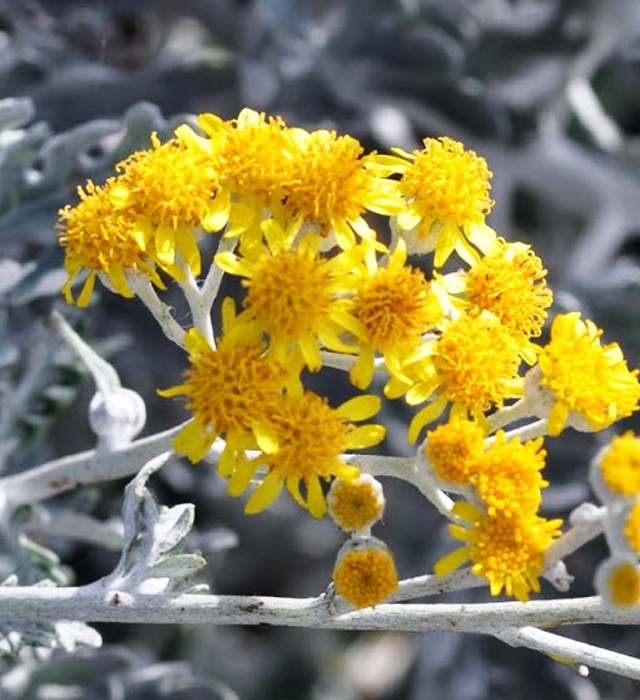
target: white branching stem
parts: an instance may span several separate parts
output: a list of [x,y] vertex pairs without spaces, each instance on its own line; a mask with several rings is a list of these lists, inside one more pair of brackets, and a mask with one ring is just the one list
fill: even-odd
[[184,425],[180,425],[166,431],[133,442],[121,449],[113,450],[92,450],[55,460],[21,473],[0,479],[0,493],[5,504],[12,508],[22,505],[36,503],[81,485],[92,484],[134,475],[149,461],[161,453],[171,449],[172,440]]
[[583,624],[640,625],[640,607],[623,610],[608,608],[596,597],[540,601],[469,604],[383,604],[374,608],[337,614],[326,597],[302,599],[248,596],[183,595],[177,597],[158,595],[132,595],[114,590],[108,591],[98,583],[81,588],[0,587],[0,619],[22,619],[43,620],[74,619],[89,622],[110,622],[155,624],[266,625],[351,630],[389,630],[409,632],[447,631],[493,635],[514,646],[525,646],[572,662],[617,673],[631,678],[640,679],[640,660],[584,644],[533,628]]

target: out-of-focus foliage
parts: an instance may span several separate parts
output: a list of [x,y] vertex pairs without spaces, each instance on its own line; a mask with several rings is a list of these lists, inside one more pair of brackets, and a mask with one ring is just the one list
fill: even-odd
[[[620,341],[633,367],[640,362],[638,235],[640,231],[640,4],[635,0],[206,0],[38,0],[0,1],[0,99],[0,132],[0,388],[12,401],[0,401],[0,453],[6,474],[75,449],[84,406],[62,411],[82,377],[42,322],[57,299],[62,260],[56,241],[57,208],[75,198],[75,188],[89,177],[99,183],[119,159],[148,144],[150,131],[166,137],[182,115],[210,111],[230,119],[246,104],[310,128],[322,125],[358,136],[367,146],[415,148],[425,136],[452,135],[486,157],[494,173],[492,225],[507,238],[531,242],[550,270],[559,307],[580,308]],[[1,662],[0,696],[18,700],[53,698],[234,698],[226,683],[244,700],[460,697],[466,698],[634,697],[632,682],[598,675],[586,680],[566,666],[549,661],[542,674],[538,657],[460,636],[355,636],[293,630],[99,628],[106,642],[119,645],[71,657],[21,654],[18,662]],[[341,537],[329,522],[310,522],[286,504],[250,519],[205,467],[171,466],[159,475],[162,503],[196,502],[197,532],[192,539],[210,563],[205,575],[215,592],[314,596],[326,586]],[[166,344],[144,311],[106,294],[79,319],[91,336],[120,338],[110,350],[123,349],[122,332],[130,343],[115,357],[124,383],[149,398],[150,431],[184,419],[180,409],[152,404],[154,388],[176,384],[183,359]],[[426,573],[446,550],[437,517],[406,484],[388,483],[384,539],[393,546],[401,577]],[[546,515],[562,515],[586,497],[586,468],[597,439],[575,434],[553,451]],[[43,548],[53,548],[84,583],[114,571],[118,528],[102,539],[102,549],[52,535],[26,515]],[[61,505],[103,520],[120,516],[122,485],[84,497],[67,497]],[[617,629],[613,632],[586,630],[583,637],[632,655],[640,653],[637,633]],[[588,582],[602,554],[593,546],[569,562],[577,581]],[[28,570],[29,558],[17,542],[3,541],[3,572],[22,556]],[[389,451],[400,454],[408,447],[390,430]],[[571,591],[575,596],[592,592],[584,583]],[[406,420],[399,414],[385,418],[387,425]],[[331,384],[331,374],[316,380]]]

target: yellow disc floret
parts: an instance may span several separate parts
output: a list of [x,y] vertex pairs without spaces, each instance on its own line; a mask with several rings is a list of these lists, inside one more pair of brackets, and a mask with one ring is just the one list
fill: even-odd
[[184,373],[184,384],[159,392],[164,397],[183,395],[187,396],[187,408],[193,412],[194,417],[176,437],[174,443],[175,450],[187,455],[191,461],[196,462],[203,458],[218,435],[226,435],[228,447],[235,438],[239,439],[265,419],[265,415],[274,407],[289,376],[282,365],[273,359],[264,355],[265,346],[259,328],[247,324],[235,326],[223,335],[216,349],[212,349],[200,332],[193,327],[185,335],[185,344],[189,353],[190,368]]
[[78,188],[80,202],[73,207],[68,205],[59,212],[61,233],[59,239],[60,244],[65,250],[65,267],[68,277],[63,289],[67,303],[74,303],[71,288],[75,279],[81,271],[88,270],[89,274],[78,299],[78,306],[83,307],[88,304],[94,285],[96,274],[104,274],[117,293],[131,298],[133,294],[126,279],[125,272],[146,274],[157,286],[165,288],[151,262],[149,248],[153,251],[153,247],[145,236],[135,229],[135,214],[126,209],[122,210],[114,204],[111,194],[115,179],[111,178],[102,186],[97,186],[89,181],[84,189]]
[[381,602],[398,589],[398,577],[393,558],[390,551],[383,542],[374,538],[362,538],[347,543],[340,552],[332,577],[335,584],[336,593],[358,609],[374,606]]
[[479,460],[482,456],[484,447],[484,432],[476,422],[454,419],[437,427],[428,433],[424,448],[428,463],[432,468],[437,479],[445,485],[465,486],[469,483],[471,476],[477,472]]
[[518,514],[536,514],[541,502],[541,490],[549,484],[542,478],[541,471],[545,465],[546,452],[542,447],[544,439],[540,438],[522,444],[518,437],[508,441],[503,431],[498,431],[494,441],[483,454],[479,462],[477,472],[471,476],[470,481],[479,497],[483,502],[489,516],[500,514],[509,518]]
[[428,138],[424,140],[424,149],[410,154],[395,149],[411,162],[398,166],[401,173],[400,189],[407,199],[407,210],[397,216],[398,226],[409,234],[403,234],[408,243],[410,252],[427,252],[436,249],[435,265],[441,267],[455,248],[469,263],[479,256],[467,240],[470,239],[483,250],[495,239],[490,231],[484,231],[484,221],[494,204],[489,195],[491,173],[484,159],[458,142],[446,137],[438,138]]
[[621,436],[613,437],[610,444],[603,454],[599,462],[599,468],[603,481],[610,491],[623,497],[629,497],[640,493],[640,439],[632,431],[628,431]]
[[547,314],[546,309],[551,305],[553,296],[545,281],[546,271],[541,262],[528,245],[520,243],[507,243],[502,239],[498,239],[495,246],[475,265],[468,270],[466,281],[466,301],[477,309],[490,311],[508,328],[528,338],[540,336]]
[[364,150],[358,140],[350,136],[339,136],[334,131],[318,130],[310,133],[301,129],[292,129],[289,134],[297,147],[293,152],[291,166],[287,173],[285,212],[292,218],[300,217],[305,221],[316,225],[321,236],[325,237],[333,233],[339,246],[345,250],[355,242],[354,231],[368,240],[374,241],[376,236],[362,217],[367,210],[387,215],[400,212],[405,206],[397,190],[397,182],[378,177],[375,173],[375,154],[364,155]]
[[637,605],[640,601],[640,573],[637,562],[633,559],[616,555],[605,561],[599,566],[595,579],[595,587],[605,603],[617,608],[625,608]]
[[581,321],[578,311],[555,317],[551,330],[551,341],[539,353],[539,368],[542,374],[540,385],[550,391],[554,399],[553,407],[547,417],[549,435],[559,435],[573,413],[591,430],[600,430],[609,426],[618,419],[629,416],[637,410],[640,397],[640,384],[638,380],[638,370],[630,371],[618,344],[614,343],[604,346],[600,344],[601,331],[590,321]]
[[[337,409],[331,408],[325,400],[312,392],[307,391],[299,395],[287,394],[275,405],[271,406],[269,413],[255,432],[262,452],[254,459],[239,467],[230,480],[229,491],[236,496],[243,493],[259,468],[265,468],[268,473],[246,503],[245,513],[258,513],[274,502],[285,485],[298,504],[307,509],[315,517],[321,518],[326,512],[326,503],[320,480],[328,481],[334,476],[345,479],[355,478],[360,471],[342,461],[341,454],[348,450],[369,447],[381,441],[384,436],[384,427],[377,425],[354,426],[351,421],[366,420],[380,409],[380,400],[374,396],[362,396],[349,400]],[[300,492],[300,482],[306,487],[306,498]]]
[[560,535],[561,520],[548,521],[534,514],[520,514],[509,517],[502,515],[488,516],[469,503],[458,501],[454,505],[452,513],[466,522],[465,526],[450,525],[449,529],[453,537],[465,543],[464,547],[454,551],[439,561],[434,568],[437,575],[448,574],[470,559],[472,563],[471,570],[474,574],[485,577],[489,581],[491,595],[498,595],[504,590],[506,594],[524,602],[528,599],[530,591],[540,592],[539,578],[545,567],[544,553],[554,538]]
[[382,517],[385,501],[381,484],[373,477],[367,474],[361,474],[356,478],[348,480],[337,479],[333,481],[327,497],[328,511],[330,516],[339,527],[347,531],[361,531],[368,528]]
[[176,137],[162,145],[156,135],[152,134],[152,148],[137,152],[116,166],[120,173],[111,192],[112,199],[118,206],[131,208],[136,216],[135,227],[154,239],[156,253],[163,263],[170,265],[174,263],[176,249],[195,275],[200,273],[200,262],[194,231],[212,212],[214,197],[218,188],[218,179],[208,157],[203,153],[187,148],[182,138]]

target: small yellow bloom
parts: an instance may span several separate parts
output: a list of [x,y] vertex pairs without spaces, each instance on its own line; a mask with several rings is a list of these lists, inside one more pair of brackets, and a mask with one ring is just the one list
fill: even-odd
[[602,563],[596,572],[595,585],[597,592],[601,595],[604,602],[616,608],[625,608],[634,606],[640,603],[640,572],[636,560],[630,557],[615,555]]
[[111,178],[102,186],[96,186],[89,180],[85,190],[78,188],[80,202],[73,207],[69,205],[58,212],[61,220],[59,242],[65,250],[64,266],[68,276],[62,290],[68,304],[74,303],[71,287],[77,276],[85,269],[89,272],[77,301],[79,308],[88,305],[94,287],[96,274],[101,276],[104,283],[111,287],[119,294],[125,297],[134,297],[126,278],[126,272],[145,274],[158,288],[165,289],[164,285],[157,273],[152,258],[154,251],[153,246],[146,235],[135,228],[136,216],[131,210],[121,210],[115,206],[111,194],[116,179]]
[[212,349],[200,331],[192,327],[184,336],[191,366],[185,373],[185,383],[157,393],[165,397],[187,395],[187,408],[193,411],[194,417],[175,438],[174,447],[178,453],[186,454],[192,462],[200,461],[218,436],[225,436],[227,446],[219,467],[222,476],[229,476],[231,453],[246,449],[256,449],[257,444],[252,432],[265,418],[278,402],[282,390],[289,380],[289,372],[271,356],[265,356],[265,346],[260,329],[254,324],[240,323],[233,313],[232,299],[226,299],[223,309],[223,333],[216,349]]
[[382,486],[375,478],[367,474],[361,474],[357,477],[349,480],[337,479],[333,481],[327,497],[328,511],[330,516],[341,529],[349,531],[361,531],[369,528],[382,517],[385,503]]
[[449,530],[454,538],[465,543],[465,547],[455,550],[438,561],[435,567],[435,574],[441,576],[449,574],[468,560],[472,561],[471,572],[484,577],[489,581],[491,595],[498,595],[504,590],[506,594],[524,602],[528,600],[530,591],[540,592],[539,578],[545,567],[544,553],[553,540],[560,535],[561,519],[548,521],[534,514],[526,513],[505,517],[502,513],[490,517],[468,502],[459,501],[454,504],[452,514],[467,522],[464,527],[450,524]]
[[200,259],[195,232],[206,218],[211,214],[215,195],[218,189],[217,176],[207,156],[186,147],[184,141],[179,136],[161,144],[155,133],[151,135],[152,148],[134,153],[115,167],[120,173],[110,192],[113,203],[120,208],[130,209],[135,215],[135,229],[144,240],[153,239],[157,257],[166,266],[174,265],[176,250],[195,276],[200,273]]
[[[285,485],[296,502],[318,519],[326,513],[327,506],[320,479],[328,481],[334,476],[344,479],[351,479],[358,476],[359,470],[345,463],[341,456],[346,450],[370,447],[383,440],[385,430],[383,426],[371,424],[357,427],[351,422],[366,420],[380,410],[380,398],[370,395],[360,396],[346,402],[336,409],[331,408],[325,400],[312,392],[307,391],[298,395],[290,393],[280,398],[279,402],[270,406],[260,425],[253,428],[261,451],[259,455],[238,465],[229,482],[229,492],[237,497],[245,491],[259,468],[266,469],[268,473],[247,501],[245,512],[252,514],[264,510],[276,500]],[[300,492],[300,482],[306,486],[306,499]]]
[[[607,427],[617,420],[628,416],[637,410],[640,397],[640,384],[638,380],[638,370],[630,371],[618,344],[614,343],[604,346],[600,344],[601,331],[590,321],[582,321],[579,311],[556,316],[551,327],[551,340],[539,353],[540,390],[549,392],[553,401],[551,411],[539,416],[548,419],[548,433],[553,436],[558,435],[568,422],[575,428],[596,431]],[[535,389],[535,384],[527,383]]]
[[[484,158],[469,150],[465,150],[462,144],[446,137],[424,139],[424,150],[411,153],[393,149],[408,160],[396,159],[397,170],[402,174],[400,189],[407,199],[407,210],[397,216],[397,222],[408,245],[409,252],[426,253],[435,250],[435,266],[441,268],[454,250],[466,261],[471,264],[479,257],[474,245],[483,251],[494,241],[495,234],[484,222],[494,204],[489,195],[491,173]],[[387,162],[391,163],[394,157],[388,157]]]
[[[522,396],[522,378],[517,374],[520,364],[519,347],[509,330],[494,316],[486,311],[479,315],[464,314],[446,326],[440,337],[417,352],[415,364],[416,382],[407,390],[406,399],[409,404],[416,405],[437,397],[414,416],[409,429],[409,441],[414,442],[422,428],[439,417],[450,401],[452,405],[452,415],[466,418],[469,413],[477,420],[482,420],[485,412],[491,409],[492,405],[501,407],[505,399]],[[391,381],[384,392],[390,397],[396,396],[395,387]]]
[[319,256],[317,236],[307,235],[294,247],[297,227],[289,228],[285,231],[273,218],[263,223],[268,245],[246,247],[244,258],[231,253],[220,253],[215,258],[215,263],[226,272],[244,277],[243,285],[248,291],[244,301],[245,315],[255,320],[269,336],[271,349],[277,358],[283,360],[292,349],[297,349],[310,370],[317,371],[321,365],[320,344],[329,349],[339,351],[352,351],[354,347],[345,345],[340,339],[346,318],[350,318],[347,308],[347,301],[342,297],[353,289],[357,281],[352,271],[362,260],[363,253],[358,247],[329,258]]
[[504,431],[499,430],[496,435],[494,443],[490,444],[479,460],[477,471],[471,475],[470,482],[485,506],[488,516],[515,517],[520,514],[536,514],[541,502],[541,489],[548,487],[548,482],[542,478],[541,471],[545,466],[546,451],[542,448],[543,437],[523,443],[517,437],[507,441]]
[[260,223],[266,217],[265,210],[278,211],[286,195],[283,185],[290,179],[287,174],[291,161],[291,144],[284,121],[279,118],[271,118],[247,108],[240,112],[237,119],[225,121],[212,114],[201,114],[197,120],[206,137],[201,137],[186,125],[179,127],[176,132],[189,148],[208,157],[211,169],[218,175],[219,189],[209,215],[203,221],[204,229],[217,232],[228,225],[226,236],[242,236],[240,249],[261,240]]
[[364,150],[358,140],[348,135],[338,136],[334,131],[318,130],[310,133],[299,128],[289,130],[289,136],[296,147],[292,153],[291,163],[284,176],[286,195],[284,210],[287,217],[314,225],[323,239],[331,236],[342,249],[349,249],[355,242],[355,234],[370,242],[375,244],[375,234],[363,217],[364,212],[370,211],[385,215],[396,214],[404,209],[404,203],[398,191],[398,182],[376,176],[376,154],[364,154]]
[[629,509],[626,515],[623,531],[624,536],[630,547],[637,555],[640,555],[640,500],[636,499],[634,503]]
[[469,484],[471,476],[478,471],[478,463],[484,451],[484,432],[478,424],[472,421],[457,419],[452,419],[446,423],[438,426],[433,430],[428,432],[424,447],[428,463],[433,469],[435,476],[445,490],[456,490]]
[[604,484],[611,493],[626,498],[640,493],[640,439],[631,431],[627,431],[621,436],[614,436],[597,461],[597,467]]
[[379,267],[371,255],[367,257],[367,274],[363,275],[350,307],[351,313],[360,324],[346,329],[352,331],[359,346],[358,358],[350,373],[352,383],[359,388],[367,389],[373,377],[376,350],[380,352],[391,375],[403,377],[402,364],[420,345],[422,336],[442,321],[443,315],[437,297],[431,292],[429,284],[421,271],[406,265],[406,247],[401,239],[385,267]]
[[358,609],[374,606],[381,602],[398,589],[398,577],[393,558],[391,553],[384,543],[376,538],[369,537],[353,539],[347,542],[340,552],[332,577],[335,584],[336,593]]
[[[551,306],[553,298],[551,290],[547,286],[545,278],[547,272],[542,266],[541,262],[528,245],[520,243],[508,243],[499,237],[494,246],[474,265],[467,271],[464,295],[466,301],[473,309],[490,311],[507,327],[523,339],[525,346],[527,339],[540,336],[547,314],[546,309]],[[535,352],[530,351],[526,354],[531,365],[535,362]]]

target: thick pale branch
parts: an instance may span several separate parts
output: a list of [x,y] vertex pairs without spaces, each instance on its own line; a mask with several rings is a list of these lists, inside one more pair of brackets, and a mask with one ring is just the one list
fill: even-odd
[[20,505],[36,503],[81,485],[98,483],[137,474],[143,465],[163,452],[170,450],[173,438],[183,425],[179,425],[166,431],[133,442],[123,448],[112,450],[92,450],[62,458],[8,477],[0,479],[0,492],[7,506],[14,508]]

